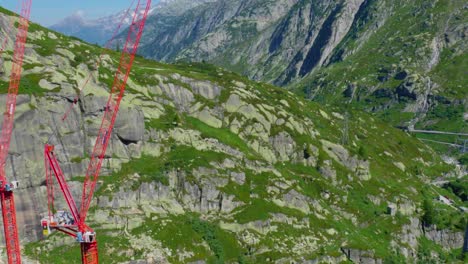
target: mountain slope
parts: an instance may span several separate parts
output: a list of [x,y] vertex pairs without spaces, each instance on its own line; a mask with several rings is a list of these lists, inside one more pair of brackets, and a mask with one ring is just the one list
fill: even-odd
[[[270,1],[266,0],[241,0],[229,1],[219,0],[214,2],[195,7],[177,16],[153,16],[148,23],[160,25],[154,31],[148,30],[143,39],[147,46],[142,48],[141,54],[159,60],[173,61],[179,59],[185,60],[210,61],[231,69],[237,70],[253,79],[262,80],[284,85],[299,77],[303,77],[311,72],[315,66],[320,67],[328,61],[333,50],[341,41],[350,29],[351,23],[365,0],[319,1],[293,0]],[[172,48],[168,53],[168,48]]]
[[[394,126],[467,133],[468,102],[466,69],[468,65],[466,38],[468,26],[466,2],[460,0],[416,1],[385,1],[363,0],[324,1],[290,0],[271,1],[263,0],[247,0],[219,1],[193,8],[178,16],[155,16],[148,22],[159,26],[146,32],[141,54],[150,58],[166,61],[207,61],[237,72],[256,80],[260,80],[287,87],[320,102],[342,104],[352,103],[353,107],[373,112]],[[423,137],[452,143],[461,142],[456,137],[431,135]]]
[[[200,261],[249,263],[322,261],[326,262],[399,260],[403,262],[443,257],[455,262],[455,249],[462,247],[464,223],[463,214],[456,209],[464,203],[448,191],[430,184],[437,177],[457,178],[455,168],[442,162],[433,151],[417,140],[361,112],[323,106],[303,100],[291,93],[270,85],[252,82],[238,75],[207,64],[167,65],[137,57],[103,168],[103,175],[89,216],[92,226],[97,230],[102,263],[183,263]],[[43,172],[42,145],[51,137],[75,197],[79,197],[81,182],[96,135],[118,54],[113,52],[104,57],[101,69],[95,69],[94,64],[102,50],[98,47],[52,32],[33,24],[31,30],[7,173],[23,183],[16,196],[23,243],[40,239],[39,219],[47,209]],[[26,255],[43,263],[79,263],[79,247],[68,237],[55,234],[48,238],[25,246]],[[84,80],[91,72],[94,76],[68,120],[61,124],[60,118]],[[7,51],[0,77],[3,83],[7,81],[11,55]],[[436,201],[440,194],[451,198],[452,206]],[[5,15],[0,15],[0,23],[7,24]]]
[[[466,37],[468,30],[468,17],[466,5],[463,1],[435,1],[430,3],[423,1],[406,2],[392,1],[368,1],[367,5],[355,19],[352,30],[347,35],[334,52],[328,66],[318,70],[293,87],[300,89],[311,99],[329,103],[350,104],[354,107],[376,113],[385,120],[395,125],[403,127],[464,133],[468,133],[468,97],[466,68],[468,64]],[[456,137],[444,136],[424,136],[429,139],[435,139],[456,143]]]

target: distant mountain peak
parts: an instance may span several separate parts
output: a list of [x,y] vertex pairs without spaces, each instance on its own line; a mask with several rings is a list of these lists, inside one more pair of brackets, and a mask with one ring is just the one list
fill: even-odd
[[[80,9],[56,24],[49,27],[51,29],[70,36],[74,36],[89,42],[92,43],[96,43],[102,45],[106,43],[112,36],[117,26],[122,23],[122,30],[129,26],[132,20],[132,12],[127,12],[127,8],[117,13],[93,19],[87,18],[85,12]],[[148,14],[151,14],[156,10],[159,4],[159,3],[152,7]],[[169,0],[163,1],[164,2],[172,2]],[[172,0],[173,1],[179,1],[177,0]]]

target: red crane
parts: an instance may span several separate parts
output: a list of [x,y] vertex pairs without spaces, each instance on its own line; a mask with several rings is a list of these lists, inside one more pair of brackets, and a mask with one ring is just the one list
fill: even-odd
[[18,181],[7,182],[5,171],[5,166],[8,154],[13,127],[15,109],[16,107],[16,100],[18,92],[22,70],[22,67],[28,31],[30,11],[32,0],[22,0],[21,11],[12,60],[12,67],[6,103],[6,111],[4,112],[3,123],[0,138],[0,192],[4,231],[5,237],[8,260],[8,264],[16,263],[20,264],[21,262],[19,239],[16,220],[16,212],[15,208],[13,190],[18,187]]
[[[128,30],[126,42],[121,55],[119,65],[115,74],[113,83],[108,100],[104,108],[104,115],[92,154],[91,155],[84,182],[80,210],[77,206],[67,184],[63,173],[56,158],[54,151],[54,146],[46,144],[44,149],[47,187],[48,191],[48,203],[49,213],[48,218],[42,220],[42,226],[46,230],[51,228],[65,233],[75,238],[81,245],[82,263],[91,264],[98,263],[98,254],[96,234],[93,229],[86,224],[86,218],[94,192],[101,167],[107,147],[109,142],[121,101],[142,34],[143,30],[151,5],[151,0],[138,0],[136,8],[133,14],[133,20]],[[55,212],[54,205],[54,180],[54,176],[58,183],[70,210],[70,213],[62,211]]]

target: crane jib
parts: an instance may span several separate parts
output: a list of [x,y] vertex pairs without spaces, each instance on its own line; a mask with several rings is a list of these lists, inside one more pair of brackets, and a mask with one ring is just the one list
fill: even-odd
[[[98,135],[91,157],[85,178],[85,183],[83,186],[82,201],[80,211],[80,222],[83,223],[86,221],[86,217],[92,198],[102,163],[107,147],[123,95],[125,88],[141,37],[142,32],[151,3],[151,1],[138,1],[137,7],[131,24],[128,31],[126,44],[122,50],[119,67],[116,72],[104,115]],[[143,7],[146,12],[137,12]]]

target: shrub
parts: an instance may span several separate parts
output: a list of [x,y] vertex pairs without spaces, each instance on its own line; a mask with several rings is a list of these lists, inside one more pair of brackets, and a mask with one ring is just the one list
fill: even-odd
[[427,226],[434,224],[434,219],[435,219],[434,215],[435,213],[434,208],[432,202],[427,198],[426,198],[423,203],[423,207],[424,213],[422,217],[422,219],[423,223]]
[[368,151],[367,150],[364,146],[360,146],[358,150],[358,155],[362,158],[367,159],[368,155]]
[[216,259],[216,263],[224,263],[224,250],[221,242],[218,238],[216,232],[216,228],[211,224],[205,221],[203,221],[197,218],[193,218],[188,221],[191,225],[193,230],[202,236],[202,237],[207,243],[215,255]]
[[443,187],[450,189],[456,195],[461,198],[464,202],[468,201],[468,180],[457,179],[457,180],[450,182],[446,185]]
[[462,166],[463,165],[468,166],[468,154],[465,154],[461,156],[458,160]]

